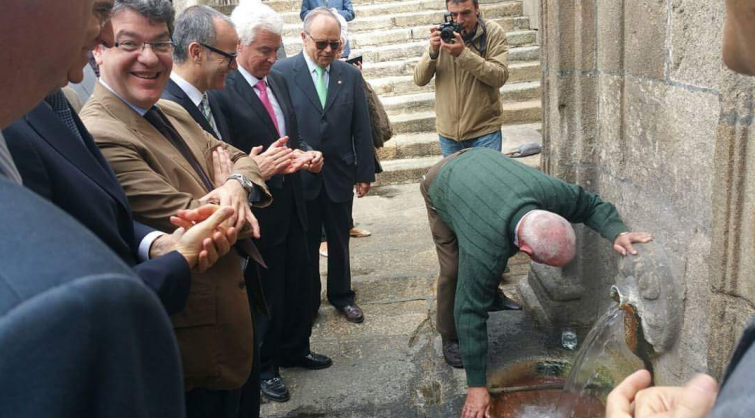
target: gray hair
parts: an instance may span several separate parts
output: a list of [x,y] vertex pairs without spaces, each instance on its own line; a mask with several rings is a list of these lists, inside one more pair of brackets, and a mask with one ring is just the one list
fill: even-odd
[[284,22],[282,17],[270,7],[266,5],[258,4],[255,2],[242,2],[232,11],[231,18],[236,27],[241,45],[248,45],[253,43],[259,30],[263,30],[278,35],[282,35]]
[[314,9],[309,13],[306,16],[303,22],[303,27],[305,32],[309,33],[312,24],[315,19],[320,16],[327,16],[331,18],[338,24],[339,32],[341,31],[341,23],[334,13],[330,9],[321,6]]
[[215,21],[220,20],[224,21],[234,27],[233,23],[228,17],[212,8],[204,5],[197,5],[187,8],[178,18],[175,24],[175,28],[172,39],[175,45],[173,54],[174,62],[178,64],[184,63],[188,58],[188,48],[192,42],[202,43],[207,45],[214,46],[216,39],[216,30]]
[[521,241],[525,243],[532,249],[535,256],[547,264],[553,261],[565,259],[567,261],[574,257],[576,237],[573,228],[569,222],[558,214],[542,210],[533,210],[528,213],[522,222],[520,229],[520,235]]
[[128,9],[134,11],[147,18],[151,24],[157,22],[166,24],[170,35],[172,35],[174,27],[175,13],[172,4],[169,0],[116,0],[111,15],[114,16],[124,10]]

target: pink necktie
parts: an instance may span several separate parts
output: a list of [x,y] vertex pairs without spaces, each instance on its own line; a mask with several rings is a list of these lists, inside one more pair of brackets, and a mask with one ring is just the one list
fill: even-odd
[[266,86],[266,82],[263,80],[259,80],[254,87],[257,88],[260,93],[259,98],[261,102],[267,111],[273,122],[277,132],[280,134],[277,118],[273,109],[273,107],[268,95]]

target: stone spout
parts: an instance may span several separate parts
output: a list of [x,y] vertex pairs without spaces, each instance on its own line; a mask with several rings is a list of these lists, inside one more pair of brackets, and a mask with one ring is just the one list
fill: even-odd
[[[619,303],[619,307],[626,312],[625,319],[625,336],[632,351],[644,360],[646,355],[659,354],[669,350],[675,343],[681,328],[681,320],[683,307],[675,279],[669,262],[660,244],[654,243],[637,245],[639,254],[622,258],[615,286],[611,286],[611,297]],[[638,351],[647,352],[642,355]]]

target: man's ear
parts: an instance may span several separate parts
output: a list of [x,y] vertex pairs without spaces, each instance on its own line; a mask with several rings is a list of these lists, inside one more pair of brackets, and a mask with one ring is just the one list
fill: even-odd
[[96,46],[94,50],[92,52],[96,62],[98,66],[102,66],[103,62],[103,58],[104,46],[100,44]]
[[194,63],[199,63],[200,60],[203,47],[198,43],[196,42],[192,42],[189,46],[187,52],[189,59]]
[[531,257],[532,256],[534,252],[532,248],[527,245],[527,244],[520,242],[519,250],[524,253]]

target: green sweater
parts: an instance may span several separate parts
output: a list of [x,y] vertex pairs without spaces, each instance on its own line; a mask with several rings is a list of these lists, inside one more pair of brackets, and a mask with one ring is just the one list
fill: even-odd
[[614,206],[579,186],[567,183],[511,159],[499,152],[481,148],[468,151],[448,162],[437,174],[429,190],[430,198],[440,217],[457,236],[459,251],[458,275],[455,300],[454,315],[468,385],[474,387],[485,386],[488,348],[486,321],[488,317],[487,309],[493,302],[496,289],[509,258],[519,250],[514,244],[514,233],[517,223],[529,210],[540,209],[556,213],[573,223],[584,223],[613,243],[619,233],[627,231]]

